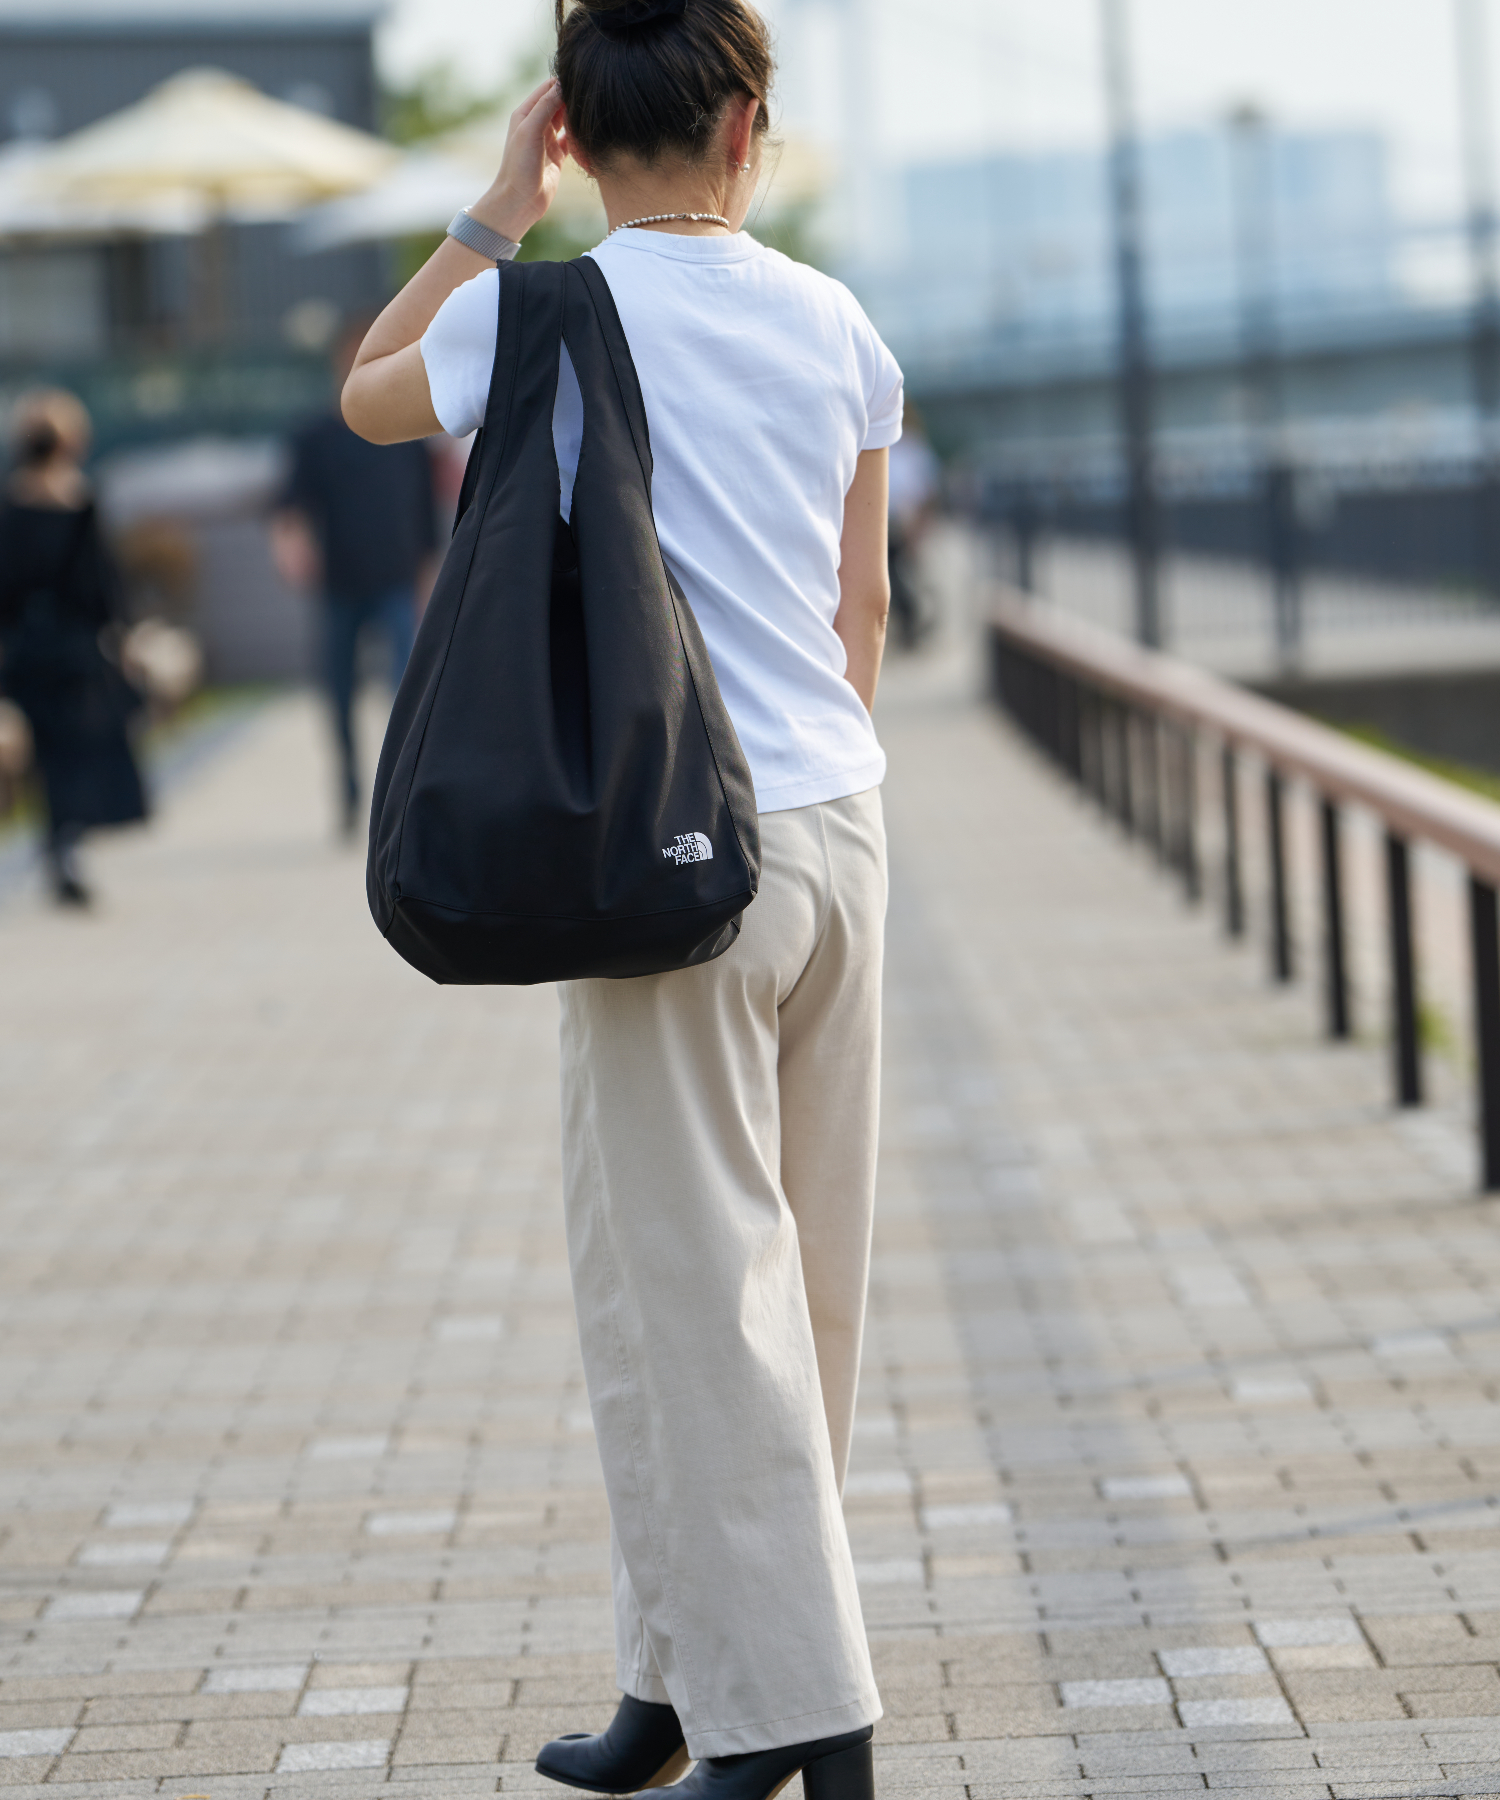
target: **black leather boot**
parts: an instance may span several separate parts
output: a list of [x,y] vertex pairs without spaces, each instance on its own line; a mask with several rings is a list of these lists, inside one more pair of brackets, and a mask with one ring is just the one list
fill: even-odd
[[872,1747],[873,1727],[868,1726],[854,1732],[770,1750],[699,1760],[691,1774],[669,1791],[680,1800],[771,1800],[800,1770],[805,1800],[874,1800]]
[[614,1719],[602,1734],[569,1734],[546,1744],[534,1764],[540,1774],[574,1787],[608,1795],[627,1795],[646,1789],[665,1786],[677,1780],[689,1764],[682,1728],[671,1705],[645,1702],[624,1694]]

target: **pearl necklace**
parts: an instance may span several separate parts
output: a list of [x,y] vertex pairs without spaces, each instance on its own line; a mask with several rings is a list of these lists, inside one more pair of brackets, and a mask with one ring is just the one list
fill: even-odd
[[729,221],[721,215],[695,211],[651,215],[626,221],[613,228],[607,235],[612,237],[617,231],[663,222],[688,221],[718,223],[728,231],[733,229]]

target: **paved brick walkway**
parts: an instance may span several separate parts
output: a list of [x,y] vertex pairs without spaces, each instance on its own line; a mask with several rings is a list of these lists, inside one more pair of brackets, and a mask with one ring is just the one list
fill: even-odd
[[[1495,1208],[1467,1192],[1460,1121],[1391,1119],[1379,1046],[1320,1047],[1310,993],[1271,994],[1257,952],[1234,953],[934,664],[895,672],[883,711],[893,863],[885,1147],[871,1326],[848,1512],[888,1713],[878,1731],[884,1792],[954,1796],[1500,1794],[1500,1245]],[[41,1795],[463,1795],[541,1788],[528,1762],[543,1739],[611,1713],[605,1511],[576,1352],[559,1223],[552,994],[434,990],[385,951],[364,915],[359,860],[325,844],[318,721],[296,700],[274,705],[175,797],[162,824],[99,855],[107,905],[92,919],[57,918],[24,899],[0,912],[5,989],[0,1091],[0,1780]]]

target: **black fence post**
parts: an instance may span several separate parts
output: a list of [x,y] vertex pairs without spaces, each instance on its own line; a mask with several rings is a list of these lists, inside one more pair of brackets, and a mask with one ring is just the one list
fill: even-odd
[[1102,694],[1098,689],[1090,689],[1088,697],[1088,753],[1091,772],[1090,787],[1095,798],[1103,810],[1108,811],[1108,794],[1107,771],[1108,747],[1105,741],[1106,728],[1104,714],[1104,702]]
[[1109,699],[1101,688],[1093,699],[1093,717],[1095,721],[1095,742],[1098,754],[1098,802],[1107,817],[1115,808],[1115,726],[1109,717]]
[[1082,685],[1078,678],[1070,676],[1062,678],[1063,707],[1062,714],[1064,759],[1066,768],[1081,787],[1084,782],[1083,754]]
[[1321,802],[1326,996],[1328,1033],[1334,1040],[1345,1040],[1351,1035],[1341,865],[1340,821],[1338,807],[1325,796]]
[[1006,684],[1006,672],[1007,652],[1003,632],[993,623],[987,633],[988,669],[989,690],[992,698],[1003,710],[1007,707]]
[[1226,741],[1221,750],[1222,795],[1224,824],[1225,925],[1228,935],[1233,938],[1244,936],[1245,914],[1240,849],[1237,758],[1233,745]]
[[1160,724],[1162,757],[1164,862],[1171,869],[1180,873],[1183,869],[1186,826],[1183,753],[1183,732],[1175,722],[1163,719]]
[[1481,1153],[1481,1187],[1486,1193],[1500,1189],[1500,942],[1497,938],[1497,896],[1495,886],[1471,874],[1469,884],[1476,1039],[1477,1043]]
[[1041,663],[1039,669],[1041,679],[1040,694],[1044,735],[1044,747],[1054,762],[1060,766],[1066,766],[1066,756],[1064,742],[1063,696],[1063,677],[1057,669]]
[[1395,1065],[1397,1105],[1403,1108],[1421,1105],[1422,1089],[1408,844],[1406,840],[1388,832],[1386,846]]
[[1276,768],[1270,767],[1266,775],[1266,804],[1271,885],[1272,941],[1273,973],[1277,982],[1286,983],[1293,979],[1293,950],[1289,919],[1284,817],[1284,779]]
[[1159,861],[1165,856],[1166,832],[1164,827],[1165,799],[1163,788],[1161,727],[1157,715],[1146,709],[1139,717],[1139,737],[1142,765],[1142,815],[1143,834]]
[[1094,739],[1094,712],[1092,691],[1080,681],[1078,689],[1078,734],[1080,783],[1085,793],[1092,796],[1096,791],[1097,772]]
[[1022,680],[1020,693],[1022,725],[1035,746],[1038,740],[1037,719],[1037,700],[1038,664],[1034,653],[1028,650],[1021,665]]
[[1191,727],[1184,727],[1180,734],[1181,756],[1181,869],[1187,898],[1194,903],[1201,897],[1202,884],[1197,841],[1197,738]]
[[1117,707],[1118,741],[1119,816],[1126,833],[1134,836],[1135,826],[1134,777],[1133,762],[1134,746],[1133,713],[1128,703],[1121,702]]

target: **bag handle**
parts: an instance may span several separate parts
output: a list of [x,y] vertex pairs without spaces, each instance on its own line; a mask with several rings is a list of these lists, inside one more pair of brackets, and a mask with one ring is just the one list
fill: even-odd
[[[557,361],[560,356],[563,282],[555,273],[561,264],[507,262],[499,265],[498,308],[495,355],[483,426],[471,455],[462,486],[469,498],[459,520],[478,510],[466,547],[454,545],[462,563],[458,598],[436,666],[411,724],[417,743],[407,773],[392,867],[402,869],[407,808],[429,725],[471,579],[484,519],[511,446],[516,416],[515,396],[522,377],[526,333],[540,334],[543,345],[551,338],[554,361],[550,392],[555,394]],[[552,319],[537,315],[537,307],[551,307]],[[553,402],[545,403],[549,435]]]
[[581,278],[592,305],[645,481],[648,501],[651,495],[654,464],[644,401],[635,366],[613,296],[603,272],[590,254],[585,253],[564,266]]
[[555,293],[546,292],[550,271],[558,265],[498,263],[496,343],[484,418],[470,452],[460,489],[453,530],[455,534],[483,486],[482,505],[486,505],[505,456],[523,356],[525,331],[534,328],[527,309],[551,303],[557,314],[553,360],[556,369],[562,340],[562,283],[558,281]]

